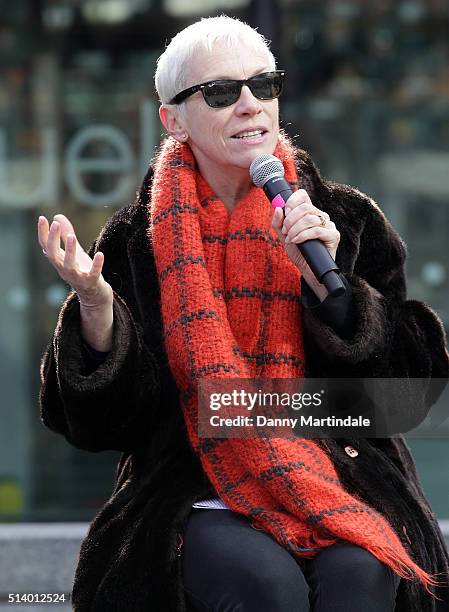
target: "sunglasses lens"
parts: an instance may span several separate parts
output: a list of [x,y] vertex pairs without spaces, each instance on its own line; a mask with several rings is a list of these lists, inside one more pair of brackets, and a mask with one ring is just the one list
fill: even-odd
[[241,88],[239,83],[231,81],[225,81],[221,82],[216,82],[206,86],[203,90],[205,100],[210,107],[219,108],[229,106],[235,103],[239,97]]
[[260,99],[265,100],[277,98],[281,94],[283,83],[283,75],[279,73],[273,72],[257,76],[250,80],[249,86],[254,96]]
[[[239,99],[242,85],[239,81],[225,80],[227,81],[218,81],[205,85],[202,90],[206,103],[213,108],[220,108],[229,106],[233,104]],[[247,81],[249,87],[254,96],[260,99],[267,100],[278,98],[282,91],[284,73],[278,72],[271,72],[264,74],[258,75],[252,78]]]

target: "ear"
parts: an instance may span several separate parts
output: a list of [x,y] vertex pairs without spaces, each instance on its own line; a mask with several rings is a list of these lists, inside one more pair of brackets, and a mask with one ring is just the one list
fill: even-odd
[[166,105],[162,104],[159,108],[159,116],[162,123],[168,134],[172,136],[177,140],[182,143],[186,142],[188,138],[188,135],[179,112],[173,105]]

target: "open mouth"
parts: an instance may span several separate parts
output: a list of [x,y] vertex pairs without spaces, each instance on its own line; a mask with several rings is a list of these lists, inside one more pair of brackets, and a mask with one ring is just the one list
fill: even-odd
[[258,138],[262,136],[267,133],[267,129],[259,128],[261,129],[248,130],[240,132],[232,137],[232,138],[241,139],[253,139]]

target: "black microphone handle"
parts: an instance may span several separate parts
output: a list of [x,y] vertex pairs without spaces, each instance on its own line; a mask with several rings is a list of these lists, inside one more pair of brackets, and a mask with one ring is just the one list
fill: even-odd
[[[323,242],[318,239],[310,239],[302,243],[296,245],[318,281],[325,286],[331,296],[336,297],[345,293],[346,289],[339,274],[339,269]],[[285,204],[293,192],[287,181],[282,177],[275,177],[267,181],[263,186],[264,191],[271,202],[278,206],[282,206],[285,219]]]

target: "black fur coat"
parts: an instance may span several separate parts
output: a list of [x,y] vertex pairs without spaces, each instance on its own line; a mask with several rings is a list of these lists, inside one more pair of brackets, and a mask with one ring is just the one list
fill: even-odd
[[[77,612],[186,612],[178,542],[193,502],[215,494],[189,444],[176,389],[168,365],[162,341],[158,281],[149,241],[148,192],[152,176],[150,169],[134,203],[116,212],[100,233],[89,254],[101,249],[105,256],[103,274],[114,290],[114,346],[105,361],[91,373],[86,370],[79,327],[79,304],[76,293],[70,292],[60,311],[55,333],[41,361],[40,417],[47,427],[61,434],[75,447],[94,452],[111,449],[122,451],[112,495],[93,520],[81,548],[72,594],[73,609]],[[448,361],[443,326],[433,311],[421,302],[406,299],[404,273],[405,245],[374,202],[355,188],[323,180],[307,153],[299,150],[298,173],[301,187],[306,189],[317,208],[327,211],[342,235],[336,260],[351,286],[356,318],[354,336],[341,339],[312,309],[302,309],[307,376],[448,378]],[[403,437],[393,438],[344,439],[322,440],[323,448],[330,454],[345,488],[387,516],[411,556],[427,571],[449,574],[447,553],[437,521],[425,497],[412,458]],[[398,591],[396,612],[449,612],[449,588],[439,593],[444,602],[438,604],[418,585],[402,580]],[[409,417],[420,423],[438,394],[426,385],[409,397]],[[358,457],[351,457],[343,450],[348,441],[358,450]]]

